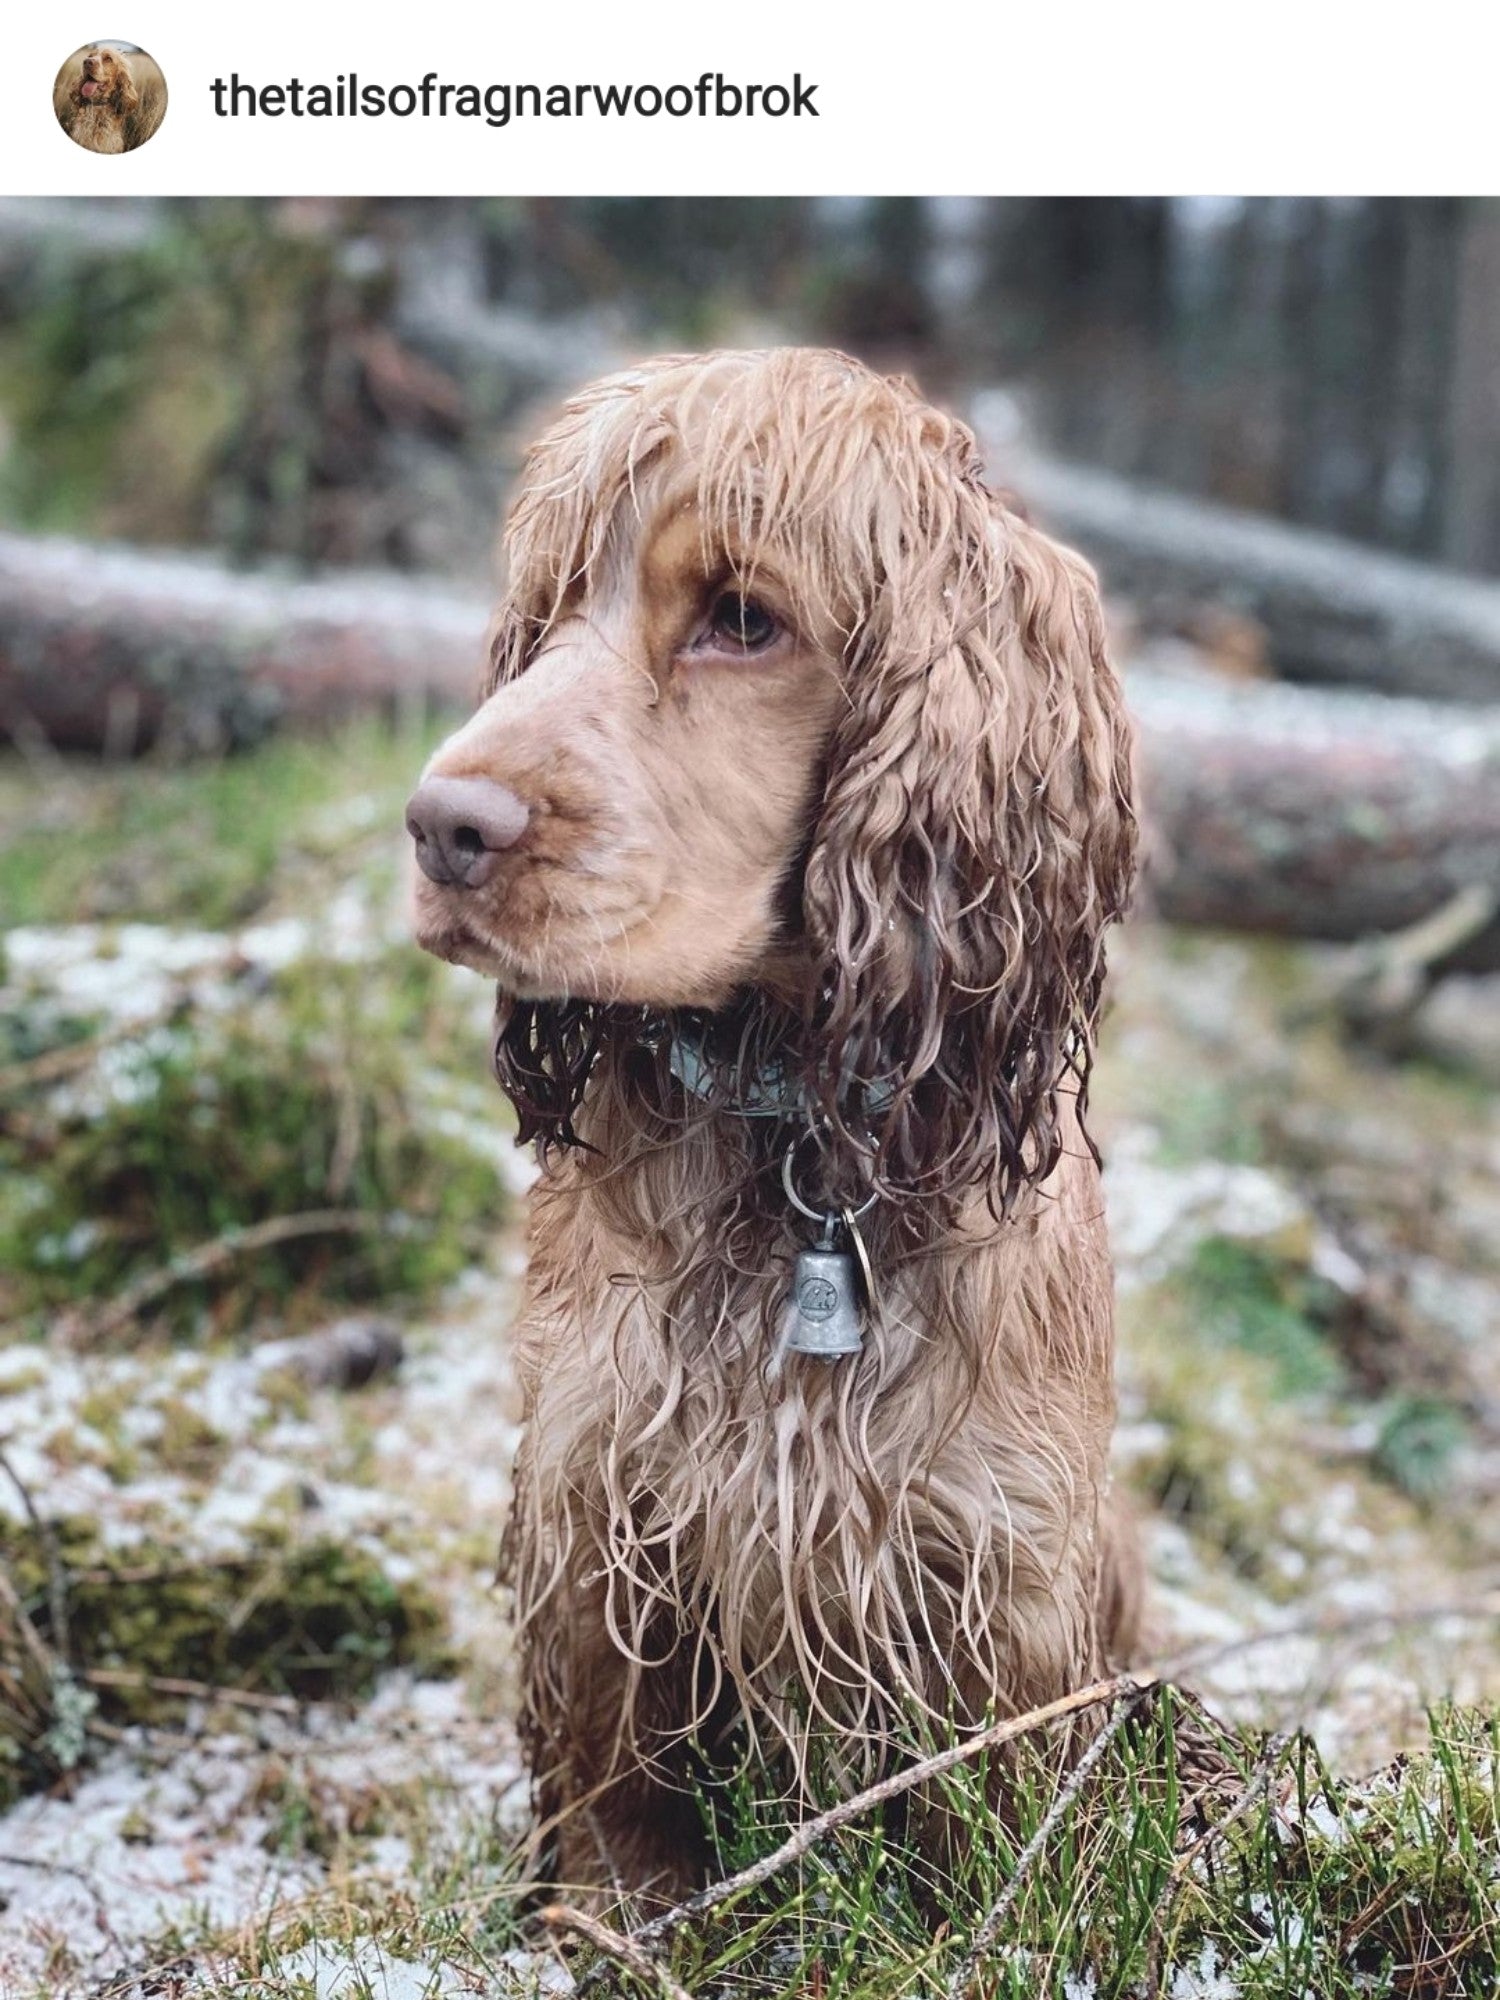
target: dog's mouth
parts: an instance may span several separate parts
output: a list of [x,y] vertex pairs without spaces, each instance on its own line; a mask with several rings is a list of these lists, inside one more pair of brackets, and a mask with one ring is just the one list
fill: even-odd
[[523,944],[500,935],[471,900],[442,890],[418,887],[413,928],[416,943],[430,954],[485,975],[517,998],[606,997],[601,989],[610,983],[605,967],[610,955],[639,923],[651,920],[657,900],[649,897],[643,905],[632,897],[629,906],[603,917],[592,911],[584,924],[574,913],[554,905],[534,928],[534,940]]
[[85,76],[81,81],[78,87],[79,95],[86,101],[93,99],[102,90],[102,85],[97,78]]
[[466,921],[447,912],[420,915],[414,930],[417,944],[430,954],[494,980],[504,992],[518,999],[553,999],[567,990],[567,983],[531,964]]

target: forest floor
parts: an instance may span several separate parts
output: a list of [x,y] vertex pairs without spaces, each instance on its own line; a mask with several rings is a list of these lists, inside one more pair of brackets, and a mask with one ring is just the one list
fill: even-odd
[[[521,1264],[518,1213],[530,1175],[487,1074],[484,982],[422,960],[406,939],[400,807],[425,746],[374,725],[189,770],[6,762],[0,773],[0,1812],[0,1995],[490,1995],[565,1988],[584,1960],[542,1929],[521,1879],[527,1804],[515,1734],[506,1617],[491,1584],[519,1411],[505,1340]],[[692,1993],[943,1994],[1031,1832],[1048,1825],[998,1928],[979,1992],[1088,1996],[1491,1992],[1500,1973],[1500,1654],[1500,1093],[1436,1028],[1427,1054],[1398,1065],[1350,1046],[1337,1023],[1338,953],[1164,929],[1141,916],[1119,942],[1096,1103],[1121,1295],[1119,1482],[1137,1508],[1151,1575],[1149,1657],[1206,1706],[1160,1700],[1107,1748],[1108,1797],[1062,1801],[1039,1766],[1017,1825],[996,1822],[979,1786],[957,1796],[974,1839],[942,1890],[894,1879],[878,1824],[831,1835],[825,1850],[678,1934],[661,1961]],[[773,1850],[782,1835],[764,1801],[741,1799],[721,1845],[726,1867]],[[384,1356],[363,1384],[310,1359],[330,1324]],[[1234,1806],[1226,1815],[1178,1770],[1187,1738],[1205,1741]]]

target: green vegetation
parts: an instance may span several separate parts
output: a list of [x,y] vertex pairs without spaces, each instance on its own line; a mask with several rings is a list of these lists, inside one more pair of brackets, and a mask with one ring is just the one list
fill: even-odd
[[[492,1156],[452,1131],[457,1098],[482,1088],[486,1054],[478,1017],[441,967],[390,935],[403,799],[427,747],[412,731],[362,724],[327,739],[271,743],[253,756],[150,771],[70,766],[42,799],[33,773],[0,765],[0,899],[25,923],[96,920],[94,993],[143,981],[162,998],[122,1030],[86,999],[61,999],[43,974],[8,1007],[0,1034],[0,1316],[30,1321],[75,1304],[87,1310],[210,1245],[229,1252],[196,1277],[185,1268],[144,1305],[184,1332],[204,1318],[223,1331],[270,1312],[298,1324],[342,1300],[424,1296],[481,1255],[505,1204]],[[215,964],[213,930],[254,915],[267,922],[326,904],[337,889],[344,916],[291,918],[270,970],[238,959],[227,936]],[[162,923],[197,927],[208,969],[177,980],[161,973],[164,946],[113,925]],[[234,1248],[236,1237],[314,1211],[342,1218],[323,1231]]]
[[1207,1350],[1225,1346],[1257,1357],[1267,1363],[1276,1393],[1303,1396],[1333,1389],[1340,1384],[1343,1370],[1328,1337],[1340,1304],[1336,1290],[1300,1262],[1255,1243],[1212,1234],[1198,1241],[1177,1280],[1183,1316],[1191,1320],[1198,1343]]
[[[947,2000],[991,1912],[1005,1900],[997,1938],[981,1953],[966,1993],[988,2000],[1283,2000],[1295,1993],[1331,2000],[1490,1997],[1500,1976],[1500,1729],[1494,1719],[1451,1708],[1432,1713],[1425,1749],[1356,1784],[1334,1779],[1307,1738],[1261,1742],[1226,1733],[1190,1697],[1163,1687],[1113,1737],[1091,1778],[1068,1797],[1055,1748],[1023,1746],[996,1801],[995,1771],[978,1758],[927,1784],[921,1815],[951,1826],[944,1866],[910,1836],[919,1815],[890,1806],[823,1833],[807,1854],[648,1945],[651,1960],[690,1994],[777,2000]],[[348,1811],[278,1779],[276,1835],[282,1852],[334,1857],[338,1887],[279,1927],[191,1941],[212,1953],[221,1989],[261,2000],[301,1991],[311,1950],[328,1965],[413,1967],[439,1992],[443,1976],[484,1978],[490,1991],[531,1990],[519,1967],[503,1974],[496,1957],[522,1946],[551,1957],[513,1845],[477,1824],[435,1840],[420,1791],[394,1796],[371,1824],[351,1828]],[[722,1866],[740,1868],[773,1855],[788,1831],[773,1805],[776,1783],[767,1771],[751,1771],[714,1812]],[[419,1859],[395,1895],[361,1871],[361,1840],[396,1826],[413,1836]],[[660,1994],[661,1984],[575,1945],[571,1965],[597,1994]],[[615,1909],[609,1926],[628,1932],[636,1913]],[[1083,1721],[1075,1748],[1101,1725]]]
[[221,929],[251,921],[292,888],[301,888],[304,904],[325,887],[332,863],[343,882],[371,846],[378,878],[394,892],[396,844],[400,836],[402,805],[432,745],[429,735],[365,721],[326,738],[280,736],[247,755],[173,765],[154,760],[127,766],[68,763],[40,774],[14,757],[0,756],[0,905],[7,925],[144,922]]
[[396,1585],[374,1557],[345,1543],[264,1524],[248,1532],[234,1556],[208,1560],[145,1539],[123,1552],[109,1550],[96,1522],[65,1518],[38,1529],[0,1526],[0,1567],[17,1596],[17,1607],[0,1622],[0,1806],[77,1768],[89,1753],[95,1726],[176,1721],[183,1709],[182,1682],[209,1689],[310,1700],[351,1699],[367,1692],[380,1670],[401,1663],[436,1669],[445,1662],[439,1607],[418,1584]]
[[[1500,1725],[1453,1709],[1433,1715],[1427,1751],[1359,1786],[1335,1782],[1306,1738],[1278,1747],[1241,1742],[1216,1727],[1195,1704],[1166,1690],[1106,1753],[1097,1775],[1049,1826],[1036,1859],[1018,1874],[1022,1857],[1059,1797],[1055,1763],[1040,1751],[1022,1754],[1000,1812],[983,1765],[960,1765],[931,1802],[952,1819],[951,1865],[938,1870],[872,1817],[827,1837],[810,1857],[680,1937],[671,1956],[674,1973],[693,1992],[867,1996],[945,1993],[986,1914],[1004,1894],[1007,1914],[973,1990],[991,1996],[1117,1999],[1144,1993],[1349,1996],[1490,1995],[1500,1974],[1500,1909],[1493,1888],[1500,1857]],[[785,1831],[742,1819],[736,1863],[770,1850]]]
[[[432,1305],[451,1276],[485,1266],[507,1213],[490,1142],[502,1108],[486,1080],[485,993],[393,937],[401,801],[427,746],[407,732],[365,726],[186,768],[0,765],[0,901],[18,923],[99,926],[81,945],[91,978],[70,984],[13,943],[0,1045],[0,1308],[16,1341],[3,1380],[23,1417],[0,1430],[86,1499],[49,1506],[45,1477],[30,1473],[39,1531],[0,1468],[0,1579],[16,1600],[0,1604],[0,1805],[38,1787],[66,1793],[126,1726],[146,1724],[152,1751],[265,1714],[244,1700],[362,1699],[385,1667],[464,1668],[469,1701],[510,1713],[505,1645],[475,1644],[501,1502],[475,1508],[468,1484],[508,1412],[485,1375],[459,1450],[444,1428],[471,1378],[423,1380],[435,1403],[379,1384],[353,1398],[231,1368],[253,1339],[328,1319],[348,1301]],[[933,1782],[918,1809],[865,1814],[819,1839],[809,1855],[650,1948],[696,2000],[875,2000],[946,1995],[989,1911],[1008,1898],[973,2000],[1219,2000],[1489,1995],[1500,1988],[1500,1724],[1474,1708],[1435,1711],[1425,1746],[1359,1782],[1331,1775],[1308,1740],[1271,1744],[1218,1727],[1186,1693],[1156,1697],[1115,1738],[1078,1798],[1058,1803],[1059,1757],[1038,1743],[1014,1757],[1002,1807],[982,1762]],[[1415,1319],[1332,1282],[1315,1250],[1321,1218],[1363,1200],[1366,1143],[1353,1128],[1370,1080],[1349,1081],[1321,1023],[1255,1034],[1256,1007],[1301,1004],[1284,952],[1242,978],[1221,948],[1216,975],[1245,1010],[1228,1070],[1221,1010],[1200,1006],[1201,1044],[1169,1012],[1193,984],[1192,943],[1165,946],[1158,994],[1144,944],[1122,1003],[1155,1010],[1100,1092],[1153,1136],[1157,1230],[1123,1294],[1124,1474],[1149,1506],[1168,1581],[1243,1629],[1290,1599],[1316,1602],[1324,1580],[1365,1584],[1375,1563],[1435,1563],[1434,1598],[1451,1591],[1452,1477],[1482,1407]],[[514,1825],[424,1767],[390,1781],[262,1747],[250,1802],[267,1866],[305,1885],[243,1925],[177,1914],[133,1961],[185,1966],[183,1992],[272,1998],[381,1985],[518,1989],[555,1957]],[[725,1872],[767,1856],[785,1837],[788,1813],[776,1775],[754,1766],[713,1797],[712,1830]],[[1416,1069],[1382,1074],[1382,1126],[1453,1174],[1454,1091]],[[1400,1176],[1375,1168],[1393,1211],[1384,1254],[1460,1255],[1410,1153]],[[204,1556],[191,1525],[254,1462],[277,1472],[220,1555]],[[448,1328],[444,1366],[479,1349],[451,1294],[410,1347]],[[259,1240],[261,1225],[326,1210],[352,1219],[328,1234]],[[303,1509],[299,1456],[314,1425],[317,1481],[348,1513]],[[163,974],[166,925],[207,939],[189,971]],[[1269,1182],[1263,1235],[1240,1235],[1242,1188]],[[231,932],[252,919],[289,940],[260,959]],[[601,1959],[598,1992],[660,1991]],[[109,988],[139,980],[161,1003],[121,1014]],[[422,1491],[399,1517],[380,1500],[410,1468]],[[941,1866],[916,1832],[947,1825]]]
[[367,470],[357,356],[360,331],[387,289],[383,266],[362,278],[327,233],[277,228],[265,207],[250,202],[178,210],[170,223],[136,246],[98,249],[86,260],[63,242],[28,274],[0,346],[0,393],[13,434],[0,506],[24,527],[181,543],[211,540],[235,553],[275,551],[311,557],[321,542],[320,495]]
[[188,1269],[151,1305],[185,1331],[208,1309],[222,1330],[272,1310],[291,1323],[315,1318],[329,1301],[427,1294],[478,1255],[504,1204],[496,1168],[468,1145],[437,1130],[428,1116],[425,1044],[441,972],[407,950],[354,965],[299,965],[232,1010],[165,1025],[108,1049],[105,1074],[26,1104],[0,1142],[0,1312],[21,1319],[78,1302],[85,1310],[207,1242],[232,1246],[235,1233],[316,1210],[344,1220],[280,1241],[250,1237],[244,1255],[229,1255],[196,1277]]

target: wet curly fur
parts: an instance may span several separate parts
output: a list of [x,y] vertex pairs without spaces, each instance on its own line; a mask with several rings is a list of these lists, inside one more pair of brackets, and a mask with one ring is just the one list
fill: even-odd
[[[1097,1163],[1082,1125],[1109,926],[1123,912],[1135,862],[1129,734],[1091,573],[987,490],[969,430],[896,382],[831,352],[794,349],[662,359],[578,395],[531,452],[507,528],[508,590],[496,619],[487,697],[428,772],[498,781],[529,806],[527,834],[482,891],[422,882],[417,931],[425,945],[498,978],[496,1071],[542,1157],[517,1349],[527,1414],[506,1546],[519,1626],[526,1734],[558,1878],[671,1896],[701,1876],[707,1850],[687,1774],[749,1739],[796,1771],[812,1728],[832,1734],[851,1782],[877,1767],[918,1718],[959,1728],[1048,1699],[1087,1679],[1130,1644],[1134,1568],[1106,1480],[1113,1397],[1112,1281]],[[831,1204],[879,1195],[863,1225],[877,1284],[865,1350],[853,1359],[777,1358],[789,1271],[808,1234],[781,1190],[780,1163],[793,1136],[803,1185]],[[746,1095],[774,1074],[793,1110],[783,1119],[742,1116]],[[671,1052],[686,1037],[705,1081],[685,1090]]]
[[116,43],[94,43],[75,52],[59,73],[54,88],[54,108],[59,122],[72,140],[94,152],[123,153],[143,145],[158,129],[166,110],[166,88],[157,64],[141,51],[124,49]]

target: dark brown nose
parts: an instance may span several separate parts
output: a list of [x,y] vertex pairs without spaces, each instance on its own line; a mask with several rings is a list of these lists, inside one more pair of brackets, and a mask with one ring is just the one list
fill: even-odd
[[406,825],[415,842],[418,865],[431,880],[445,886],[476,888],[488,881],[498,866],[499,856],[518,842],[528,822],[528,807],[506,788],[489,779],[432,777],[424,780],[406,804]]

